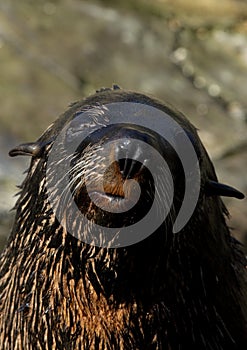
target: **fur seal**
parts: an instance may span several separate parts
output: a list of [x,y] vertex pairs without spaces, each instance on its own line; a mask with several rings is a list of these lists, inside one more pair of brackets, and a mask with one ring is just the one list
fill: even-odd
[[[36,142],[18,146],[10,152],[10,156],[27,155],[32,157],[30,167],[21,188],[20,196],[16,205],[16,219],[6,247],[0,258],[0,348],[5,350],[48,349],[149,349],[197,349],[247,349],[247,288],[246,259],[238,242],[232,238],[225,221],[227,211],[220,196],[243,198],[243,194],[232,187],[219,183],[212,164],[193,126],[182,114],[164,103],[143,94],[122,90],[114,85],[112,89],[101,89],[96,94],[74,104],[46,130]],[[78,207],[90,220],[113,227],[120,225],[128,227],[136,220],[140,220],[151,207],[154,190],[151,173],[141,164],[149,155],[134,159],[130,156],[137,151],[129,144],[120,161],[113,163],[106,173],[106,181],[103,194],[95,185],[93,193],[100,204],[111,202],[116,206],[128,204],[131,199],[131,186],[126,200],[122,187],[123,179],[135,178],[142,187],[141,200],[128,211],[128,215],[104,212],[95,205],[88,196],[80,176],[81,169],[97,172],[94,168],[97,158],[90,159],[92,148],[105,138],[115,139],[121,136],[134,137],[155,147],[166,159],[174,174],[175,190],[173,207],[166,220],[147,238],[135,244],[120,248],[108,248],[87,244],[68,233],[55,216],[47,196],[46,169],[49,156],[56,139],[65,125],[74,120],[78,113],[95,105],[99,108],[113,102],[130,102],[144,104],[165,112],[183,128],[189,136],[197,154],[200,167],[200,193],[193,215],[182,230],[177,234],[172,233],[172,224],[180,208],[185,189],[183,168],[174,150],[156,134],[139,126],[112,126],[91,136],[77,150],[77,156],[73,161],[72,168],[80,171],[70,173],[73,181],[77,175],[77,182],[72,182],[72,192]],[[89,230],[88,226],[82,227],[78,221],[78,232]],[[159,196],[161,206],[164,199],[164,193]],[[106,153],[104,158],[111,157],[110,153]],[[139,148],[138,154],[144,155]]]

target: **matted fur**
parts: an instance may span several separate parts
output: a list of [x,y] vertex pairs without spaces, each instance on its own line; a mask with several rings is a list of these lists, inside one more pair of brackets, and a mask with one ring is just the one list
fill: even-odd
[[226,209],[218,196],[207,197],[203,191],[207,179],[217,181],[213,166],[197,135],[196,130],[183,115],[161,102],[141,94],[120,90],[106,90],[76,103],[43,134],[39,141],[45,144],[47,140],[54,140],[66,123],[73,119],[77,112],[86,107],[121,101],[145,103],[165,111],[185,129],[192,133],[199,152],[202,188],[196,210],[186,227],[177,235],[172,234],[169,224],[164,224],[152,235],[144,241],[129,247],[117,249],[100,248],[87,245],[68,234],[55,218],[47,198],[45,177],[46,165],[52,143],[47,142],[42,154],[33,157],[16,206],[16,217],[13,229],[7,245],[0,258],[0,348],[5,350],[72,349],[108,350],[183,349],[247,349],[247,310],[246,261],[238,243],[231,237],[225,221]]

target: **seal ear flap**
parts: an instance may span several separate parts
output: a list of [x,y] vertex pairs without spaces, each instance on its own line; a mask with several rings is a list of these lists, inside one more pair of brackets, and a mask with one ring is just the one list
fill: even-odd
[[47,141],[49,142],[38,142],[28,143],[22,144],[16,147],[9,152],[9,156],[13,157],[18,156],[24,156],[39,157],[47,144],[51,143],[51,140]]
[[243,193],[232,187],[225,184],[220,183],[210,180],[206,183],[205,190],[206,197],[207,196],[211,196],[215,195],[219,196],[234,197],[239,199],[243,199],[245,197]]

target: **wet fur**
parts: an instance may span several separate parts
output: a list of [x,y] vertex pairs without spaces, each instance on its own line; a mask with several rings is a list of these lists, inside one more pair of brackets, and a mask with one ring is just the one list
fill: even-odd
[[74,115],[87,106],[99,105],[109,102],[132,101],[148,104],[166,111],[185,129],[193,134],[200,163],[202,187],[198,204],[191,220],[179,234],[173,236],[169,222],[165,223],[150,237],[135,245],[119,249],[106,249],[89,246],[69,235],[56,220],[47,200],[45,178],[46,163],[52,143],[48,143],[39,155],[33,158],[16,205],[16,218],[10,238],[0,260],[1,271],[0,276],[0,349],[11,349],[147,349],[247,349],[247,312],[246,261],[239,244],[231,237],[225,221],[226,209],[218,196],[205,196],[204,187],[208,179],[217,181],[213,166],[197,135],[195,128],[178,112],[164,104],[147,96],[131,92],[117,90],[101,92],[75,104],[50,127],[39,139],[44,145],[56,137],[66,123],[73,119]]

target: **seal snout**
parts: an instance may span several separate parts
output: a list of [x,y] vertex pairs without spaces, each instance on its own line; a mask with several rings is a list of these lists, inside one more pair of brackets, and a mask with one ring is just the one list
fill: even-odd
[[116,125],[112,128],[108,128],[111,130],[106,130],[108,135],[107,140],[110,144],[109,152],[106,155],[109,159],[110,166],[106,170],[104,174],[104,187],[105,193],[112,195],[121,199],[131,199],[132,195],[133,185],[128,181],[132,179],[139,183],[145,180],[145,167],[152,156],[143,150],[143,143],[147,144],[151,142],[149,135],[138,127],[130,125]]
[[[118,160],[119,168],[121,175],[123,179],[128,179],[133,178],[139,174],[142,170],[144,165],[148,162],[148,155],[144,153],[140,143],[137,141],[125,136],[125,138],[121,139],[119,143],[115,147],[115,155]],[[143,134],[138,133],[139,139]]]
[[[146,145],[152,149],[154,146],[154,137],[141,127],[129,124],[113,124],[98,130],[89,136],[89,143],[95,147],[95,151],[91,150],[87,152],[87,145],[82,151],[85,162],[87,163],[87,156],[95,161],[90,163],[93,165],[87,167],[86,184],[86,190],[92,202],[96,207],[89,206],[88,211],[94,208],[95,214],[100,208],[108,212],[117,213],[124,212],[134,207],[138,203],[143,188],[142,199],[142,205],[146,202],[147,207],[149,207],[150,197],[153,192],[151,175],[147,167],[148,163],[152,160],[152,151],[148,152]],[[144,200],[145,196],[149,197]]]

